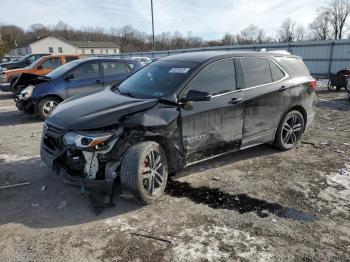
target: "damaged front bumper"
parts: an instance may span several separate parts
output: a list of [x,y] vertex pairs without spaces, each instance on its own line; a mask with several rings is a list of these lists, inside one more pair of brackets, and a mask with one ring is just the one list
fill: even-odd
[[50,126],[44,125],[44,130],[41,142],[41,148],[40,153],[42,161],[52,170],[63,175],[65,183],[74,186],[79,187],[84,190],[89,190],[106,194],[107,195],[111,195],[114,181],[117,176],[117,172],[120,162],[117,160],[113,160],[108,159],[107,155],[114,146],[118,139],[117,135],[111,138],[102,150],[98,151],[92,151],[86,147],[85,149],[79,148],[75,145],[66,145],[64,142],[65,131]]
[[14,99],[16,106],[18,110],[24,112],[22,113],[31,114],[35,114],[35,106],[33,100],[29,98],[30,99],[20,99],[19,95],[17,95]]

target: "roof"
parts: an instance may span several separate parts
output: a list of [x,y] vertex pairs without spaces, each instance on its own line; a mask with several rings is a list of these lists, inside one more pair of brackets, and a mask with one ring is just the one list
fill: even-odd
[[192,52],[173,55],[172,55],[159,59],[160,60],[184,61],[193,62],[197,62],[201,63],[211,59],[218,58],[232,57],[247,56],[259,57],[276,56],[291,56],[296,57],[292,55],[290,55],[282,54],[278,52],[269,52],[239,51],[204,51],[200,52]]
[[119,48],[119,45],[115,43],[111,42],[106,42],[100,41],[96,42],[92,41],[69,41],[69,42],[77,47],[82,48]]
[[113,42],[97,41],[70,41],[62,37],[55,35],[49,35],[42,37],[38,38],[34,38],[21,43],[16,47],[14,48],[27,47],[32,44],[42,40],[49,37],[53,37],[59,39],[72,45],[79,48],[119,48],[119,45]]

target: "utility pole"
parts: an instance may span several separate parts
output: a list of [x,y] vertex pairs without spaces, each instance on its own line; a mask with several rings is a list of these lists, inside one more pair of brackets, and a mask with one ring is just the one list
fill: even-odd
[[155,43],[154,28],[154,22],[153,7],[153,0],[151,0],[151,6],[152,22],[152,39],[153,53],[155,50]]

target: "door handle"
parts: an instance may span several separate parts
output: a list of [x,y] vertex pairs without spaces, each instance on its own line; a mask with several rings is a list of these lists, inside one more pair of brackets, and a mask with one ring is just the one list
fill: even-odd
[[290,88],[287,86],[281,86],[279,90],[281,92],[288,90]]
[[229,102],[229,104],[236,104],[240,103],[243,99],[244,98],[232,98]]

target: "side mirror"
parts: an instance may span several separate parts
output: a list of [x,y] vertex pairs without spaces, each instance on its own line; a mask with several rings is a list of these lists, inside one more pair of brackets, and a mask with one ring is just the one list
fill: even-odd
[[37,70],[42,70],[43,69],[42,65],[39,65],[37,68]]
[[71,81],[70,80],[74,79],[74,75],[72,74],[69,74],[63,78],[67,81]]
[[208,92],[205,92],[193,90],[189,90],[186,96],[180,100],[183,102],[194,101],[210,101],[212,96],[212,94]]

